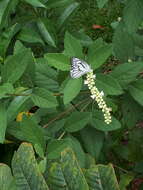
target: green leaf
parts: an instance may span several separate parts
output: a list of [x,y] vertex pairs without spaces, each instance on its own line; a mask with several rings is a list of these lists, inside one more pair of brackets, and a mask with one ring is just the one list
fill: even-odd
[[9,82],[13,84],[14,83],[21,77],[26,69],[27,65],[28,65],[29,61],[33,60],[33,57],[31,51],[30,52],[27,48],[27,50],[25,50],[19,53],[12,56],[9,56],[5,62],[5,63],[2,69],[2,80],[5,82]]
[[80,79],[69,79],[68,82],[67,82],[65,87],[63,91],[64,95],[63,100],[64,100],[64,104],[67,104],[71,101],[77,96],[81,89],[82,85],[82,78],[78,78]]
[[69,71],[70,69],[70,64],[69,64],[70,62],[69,57],[68,57],[65,55],[61,53],[47,53],[46,55],[45,53],[45,58],[47,61],[48,65],[52,66],[60,70],[65,71]]
[[110,189],[115,190],[119,190],[118,182],[117,181],[113,167],[110,163],[109,165],[106,166],[102,165],[98,165],[92,166],[89,170],[88,168],[85,172],[85,175],[87,180],[88,186],[89,184],[90,189],[95,190],[112,190]]
[[1,120],[0,125],[0,143],[3,143],[5,139],[5,135],[7,124],[7,114],[6,109],[4,103],[0,102],[0,122]]
[[[90,64],[92,69],[94,69],[94,70],[98,68],[103,64],[105,63],[107,59],[112,53],[112,47],[109,43],[107,46],[107,44],[102,46],[100,44],[98,49],[98,47],[95,48],[93,47],[95,50],[93,55],[93,51],[93,50],[91,50],[92,52],[90,52],[90,51],[91,48],[89,48],[89,50],[88,55],[89,55],[87,60],[88,64]],[[97,43],[93,44],[96,45],[96,44]]]
[[42,7],[46,8],[46,6],[39,0],[23,0],[26,2],[30,4],[35,7]]
[[78,57],[82,59],[83,59],[82,47],[79,41],[80,40],[78,40],[70,34],[71,33],[66,32],[64,40],[64,49],[65,47],[64,52],[64,54],[68,55],[66,56],[74,57]]
[[85,154],[80,142],[79,143],[78,139],[71,135],[68,135],[65,139],[69,141],[67,141],[69,145],[68,147],[70,147],[74,152],[80,167],[83,168],[85,168]]
[[[23,138],[27,141],[33,144],[34,146],[35,144],[36,149],[36,151],[39,146],[42,152],[41,156],[42,155],[44,155],[45,142],[44,138],[44,134],[42,128],[40,128],[36,122],[30,117],[27,117],[25,115],[20,123],[20,128]],[[38,152],[39,154],[39,151]]]
[[60,164],[56,162],[52,163],[51,163],[49,168],[48,175],[48,179],[47,181],[50,189],[53,190],[60,190],[65,189],[69,190],[68,185],[66,182],[62,169]]
[[119,121],[117,120],[112,116],[112,122],[110,124],[106,124],[104,120],[103,113],[99,111],[94,111],[93,116],[91,121],[91,125],[95,128],[102,131],[111,131],[116,130],[122,127],[121,126],[121,125]]
[[135,0],[127,0],[124,10],[123,15],[123,19],[125,22],[125,24],[129,32],[132,33],[136,32],[143,19],[143,11],[142,13],[143,7],[143,2],[139,0],[133,1]]
[[81,137],[84,144],[84,146],[87,152],[93,156],[93,158],[94,156],[96,160],[98,160],[102,147],[103,147],[104,137],[105,136],[104,133],[97,130],[91,127],[87,127],[82,130],[80,132]]
[[79,3],[75,2],[72,3],[68,6],[67,6],[61,15],[58,19],[57,21],[58,27],[59,28],[60,28],[64,25],[67,20],[71,15],[72,13],[73,15],[73,13],[77,8],[79,5]]
[[54,98],[54,95],[49,91],[43,88],[37,88],[39,87],[35,88],[32,94],[31,98],[35,105],[40,107],[43,108],[47,108],[56,107],[57,105],[57,101],[55,96]]
[[49,189],[42,174],[40,172],[38,165],[34,156],[34,152],[32,147],[31,144],[26,143],[22,143],[19,148],[17,152],[14,155],[12,162],[13,173],[16,181],[16,185],[18,189],[19,190],[25,190],[23,189],[29,190],[33,189],[38,190],[49,190]]
[[66,183],[67,182],[69,189],[80,190],[84,189],[85,190],[89,190],[89,188],[87,184],[86,180],[82,172],[81,168],[80,168],[75,156],[71,150],[72,149],[68,149],[64,150],[61,154],[61,166],[65,179]]
[[131,82],[135,80],[136,80],[136,76],[143,70],[143,66],[142,62],[133,62],[129,63],[126,63],[118,65],[113,71],[112,71],[110,76],[111,76],[117,80],[120,84],[122,87],[126,87],[126,85],[127,85]]
[[48,90],[57,91],[59,90],[58,77],[58,73],[55,69],[48,66],[47,62],[48,61],[43,58],[36,60],[36,65],[35,63],[36,68],[36,72],[35,81],[36,86],[43,88]]
[[104,93],[108,95],[119,95],[123,93],[123,91],[121,87],[119,82],[115,79],[117,78],[113,78],[112,76],[103,74],[97,74],[97,77],[95,81],[97,88],[101,91],[103,90]]
[[17,37],[18,39],[28,43],[42,43],[40,44],[44,45],[44,43],[39,34],[33,29],[29,27],[23,27],[21,31],[20,32]]
[[46,19],[42,18],[44,19],[38,19],[37,24],[37,25],[42,36],[45,42],[50,45],[54,47],[56,47],[56,37],[55,30],[52,24],[46,17]]
[[91,113],[89,112],[73,112],[67,119],[65,125],[65,130],[68,132],[75,132],[80,130],[86,126],[89,122],[91,118]]
[[0,163],[0,184],[1,190],[15,190],[17,189],[16,186],[14,178],[12,175],[11,170],[7,165]]
[[100,9],[104,7],[104,5],[109,1],[107,0],[96,0],[97,2],[98,8],[100,8]]
[[129,87],[129,91],[132,97],[141,105],[143,105],[143,80],[141,79],[135,82],[131,85]]
[[121,174],[120,179],[120,181],[119,186],[121,190],[126,190],[126,188],[134,178],[134,176],[133,175],[125,174]]
[[12,94],[14,91],[13,85],[10,83],[4,83],[4,84],[0,86],[0,99],[8,96],[8,94]]
[[50,159],[55,159],[60,157],[61,153],[64,149],[69,147],[69,145],[68,140],[64,139],[60,140],[53,140],[48,144],[47,149],[47,158]]
[[[17,25],[19,24],[14,24],[13,26],[9,27],[7,27],[7,29],[5,31],[1,32],[0,39],[0,45],[1,43],[0,48],[0,56],[4,57],[6,53],[8,47],[12,39],[19,30],[21,28]],[[6,0],[2,0],[4,1]]]
[[29,100],[30,96],[20,96],[16,97],[11,101],[7,110],[7,117],[8,123],[14,120],[19,112],[20,112],[21,107],[26,104],[27,101]]
[[126,93],[123,97],[121,101],[121,109],[123,117],[123,119],[122,117],[123,121],[128,128],[133,128],[140,119],[141,121],[142,115],[140,114],[142,111],[142,106],[135,101],[131,96],[132,95],[130,95]]
[[15,8],[18,3],[18,0],[12,0],[14,1],[8,0],[1,0],[0,3],[0,28],[7,27],[8,27],[9,18],[11,13],[13,12]]
[[134,52],[134,47],[135,49],[133,37],[130,35],[126,29],[125,25],[121,22],[120,22],[118,26],[117,25],[116,30],[114,34],[113,41],[113,50],[115,54],[115,55],[117,58],[118,59],[122,62],[126,62],[129,60],[127,59],[132,59],[135,53]]

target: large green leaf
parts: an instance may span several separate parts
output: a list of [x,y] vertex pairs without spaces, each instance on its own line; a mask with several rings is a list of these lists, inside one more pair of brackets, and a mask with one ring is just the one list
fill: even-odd
[[117,78],[113,78],[112,76],[103,74],[97,74],[97,77],[95,81],[96,85],[98,88],[98,89],[102,91],[103,90],[105,94],[110,95],[119,95],[123,93],[122,89],[119,82],[115,79]]
[[42,153],[43,151],[42,155],[44,155],[44,151],[45,145],[44,135],[43,131],[34,120],[30,117],[23,117],[22,121],[20,123],[20,127],[21,133],[24,139],[29,142],[33,144],[34,145],[38,146],[40,149],[41,147]]
[[60,28],[64,25],[67,20],[71,15],[77,8],[79,5],[79,3],[75,2],[72,3],[65,8],[65,9],[61,15],[58,19],[57,22],[58,28]]
[[3,143],[5,139],[5,135],[7,124],[7,114],[5,106],[3,102],[0,102],[0,143]]
[[80,40],[78,40],[70,34],[71,33],[66,32],[64,42],[64,53],[69,56],[72,57],[76,57],[83,58],[82,47],[79,41]]
[[121,126],[121,125],[119,121],[117,120],[112,116],[112,122],[110,124],[106,124],[104,120],[103,113],[100,111],[94,111],[93,116],[91,121],[91,125],[95,128],[102,131],[111,131],[116,130],[122,127]]
[[41,2],[43,1],[37,0],[23,0],[26,2],[30,4],[35,7],[44,7],[45,9],[45,5]]
[[65,55],[61,53],[49,53],[45,54],[45,59],[47,60],[47,64],[56,68],[63,71],[68,71],[70,68],[70,64],[69,64],[70,62],[69,57],[68,57]]
[[32,94],[31,98],[35,105],[40,107],[43,108],[47,108],[56,107],[57,105],[57,101],[55,96],[54,98],[54,95],[49,91],[43,88],[37,88],[39,87],[35,88]]
[[121,22],[116,28],[116,30],[114,34],[113,41],[113,50],[115,54],[115,55],[119,60],[123,62],[127,62],[129,60],[127,59],[132,59],[135,53],[134,52],[134,47],[135,49],[133,37],[129,34],[125,27],[124,23]]
[[123,18],[127,27],[128,31],[131,33],[132,33],[136,32],[143,19],[143,1],[139,0],[133,1],[135,0],[127,0],[124,10],[123,14]]
[[56,47],[56,37],[55,30],[51,22],[46,18],[47,19],[41,18],[43,19],[38,19],[37,24],[37,25],[42,36],[45,42],[50,45],[54,47]]
[[67,119],[65,123],[65,130],[69,132],[75,132],[80,130],[86,126],[89,122],[91,118],[91,113],[89,112],[73,112]]
[[95,42],[94,45],[91,45],[93,49],[91,51],[91,48],[89,48],[88,57],[87,61],[89,65],[90,64],[92,68],[92,69],[96,69],[102,65],[103,64],[104,64],[107,59],[112,53],[112,46],[110,44],[106,44],[101,46],[101,45],[100,43],[99,47],[95,47],[95,48],[93,47],[97,45],[96,44]]
[[17,190],[14,177],[12,176],[11,169],[6,165],[1,163],[0,166],[0,186],[1,190]]
[[129,87],[129,91],[132,96],[139,104],[143,105],[143,80],[141,79],[135,82],[131,85]]
[[28,50],[25,50],[19,53],[12,56],[9,56],[5,62],[5,63],[2,69],[2,80],[5,82],[15,83],[23,74],[26,69],[26,68],[29,63],[29,62],[33,61],[33,56],[31,52],[27,49]]
[[66,183],[67,182],[69,189],[79,190],[83,189],[85,190],[89,190],[89,188],[86,181],[81,169],[80,168],[75,156],[71,150],[72,149],[68,149],[64,150],[61,154],[61,166],[65,179]]
[[90,127],[88,127],[84,128],[83,130],[81,130],[80,134],[83,142],[84,144],[84,146],[87,152],[89,153],[97,160],[100,154],[103,144],[104,140],[104,136],[105,136],[103,132],[99,131],[94,128]]
[[111,73],[111,76],[117,80],[120,84],[121,86],[126,87],[126,85],[135,80],[137,75],[143,70],[143,66],[142,62],[130,62],[132,63],[127,63],[118,65]]
[[18,190],[49,190],[44,178],[40,172],[38,165],[35,158],[33,149],[31,145],[32,144],[24,143],[22,144],[21,144],[18,150],[14,155],[12,162],[12,166],[13,172]]
[[110,163],[108,166],[101,165],[97,165],[93,166],[89,169],[88,168],[85,172],[85,174],[89,187],[90,187],[90,190],[119,190],[118,182],[117,181],[113,167]]
[[80,92],[82,85],[82,78],[78,78],[80,79],[69,79],[65,86],[64,90],[63,91],[64,95],[63,100],[64,98],[64,104],[66,104],[73,100],[78,94]]
[[43,59],[41,59],[36,60],[36,71],[35,82],[36,86],[40,87],[41,88],[47,89],[48,90],[57,91],[59,90],[58,77],[58,72],[54,69],[48,66],[48,64],[46,63],[43,63],[42,60],[46,61],[47,62],[47,60]]

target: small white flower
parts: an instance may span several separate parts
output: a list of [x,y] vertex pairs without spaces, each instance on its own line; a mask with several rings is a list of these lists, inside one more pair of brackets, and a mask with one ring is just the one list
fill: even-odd
[[91,93],[91,98],[96,100],[97,103],[99,107],[102,111],[104,115],[104,117],[105,123],[110,124],[112,120],[111,119],[111,113],[110,115],[111,108],[108,108],[106,104],[106,103],[103,98],[104,94],[104,92],[102,91],[100,92],[95,85],[95,81],[94,80],[96,77],[97,76],[92,73],[94,72],[89,72],[91,73],[87,73],[86,80],[85,79],[84,84],[87,84],[89,89]]

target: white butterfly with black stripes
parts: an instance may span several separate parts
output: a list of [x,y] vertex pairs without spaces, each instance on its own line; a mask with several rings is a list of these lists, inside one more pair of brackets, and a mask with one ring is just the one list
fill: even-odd
[[80,58],[72,57],[71,60],[71,67],[70,74],[72,78],[79,78],[83,75],[89,72],[92,72],[92,70],[88,64],[84,61],[79,59]]

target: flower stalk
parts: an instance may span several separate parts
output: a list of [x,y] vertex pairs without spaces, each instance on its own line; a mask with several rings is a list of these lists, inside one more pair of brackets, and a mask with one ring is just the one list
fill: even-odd
[[85,83],[88,87],[91,93],[91,98],[96,100],[97,103],[99,107],[102,111],[104,115],[105,123],[110,124],[112,120],[111,117],[111,113],[110,115],[111,108],[108,108],[106,104],[106,103],[103,98],[104,94],[104,92],[102,91],[100,92],[97,88],[95,84],[94,78],[95,80],[96,76],[93,73],[93,71],[88,73],[87,72],[86,79],[84,82],[84,85]]

